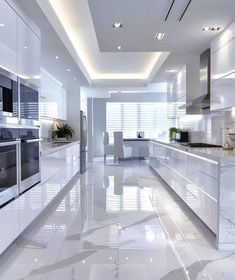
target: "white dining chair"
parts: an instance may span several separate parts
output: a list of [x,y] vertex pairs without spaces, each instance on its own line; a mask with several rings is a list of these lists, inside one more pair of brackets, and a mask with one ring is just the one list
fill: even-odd
[[112,144],[110,144],[109,140],[109,136],[108,132],[103,132],[103,139],[104,155],[104,162],[106,165],[106,157],[112,155],[110,156],[114,156],[114,145]]
[[114,134],[114,161],[116,165],[117,161],[121,158],[121,159],[128,158],[132,158],[132,147],[130,147],[126,145],[124,145],[123,138],[123,132],[119,131],[115,131]]

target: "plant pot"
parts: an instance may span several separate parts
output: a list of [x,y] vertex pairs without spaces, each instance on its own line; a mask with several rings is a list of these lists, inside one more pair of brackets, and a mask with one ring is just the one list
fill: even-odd
[[56,141],[67,141],[67,138],[65,137],[56,137]]

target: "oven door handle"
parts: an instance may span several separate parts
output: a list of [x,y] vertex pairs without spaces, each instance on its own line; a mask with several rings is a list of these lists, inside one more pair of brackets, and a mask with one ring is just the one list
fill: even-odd
[[4,142],[0,143],[0,147],[3,147],[16,145],[21,143],[21,141],[17,140],[18,141],[14,141]]
[[31,143],[40,142],[43,140],[40,138],[38,139],[32,139],[26,140],[26,143]]

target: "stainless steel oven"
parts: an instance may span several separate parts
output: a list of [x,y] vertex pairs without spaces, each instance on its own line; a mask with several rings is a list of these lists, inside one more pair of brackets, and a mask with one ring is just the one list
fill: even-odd
[[19,157],[20,141],[16,138],[18,138],[18,128],[7,128],[1,127],[0,130],[0,206],[1,206],[17,196],[19,193],[19,171],[18,167]]
[[[13,123],[17,124],[18,122],[19,111],[18,100],[18,90],[17,77],[14,75],[0,68],[0,122],[1,124],[8,123],[12,124]],[[15,120],[12,119],[15,118]]]
[[21,125],[28,125],[39,126],[39,95],[38,88],[35,86],[21,79],[19,79],[20,105],[20,119]]
[[34,185],[40,182],[41,178],[40,165],[40,143],[41,139],[39,137],[39,129],[35,128],[24,128],[19,130],[19,136],[21,141],[20,164],[20,172],[21,176],[20,189],[20,194]]

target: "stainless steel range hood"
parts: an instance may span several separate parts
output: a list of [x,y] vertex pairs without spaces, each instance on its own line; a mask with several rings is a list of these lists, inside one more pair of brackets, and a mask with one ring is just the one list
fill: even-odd
[[200,92],[199,97],[198,97],[194,99],[190,102],[186,103],[185,107],[186,109],[186,113],[189,114],[206,114],[210,113],[210,81],[211,79],[210,74],[211,76],[210,69],[210,49],[208,49],[200,55]]

